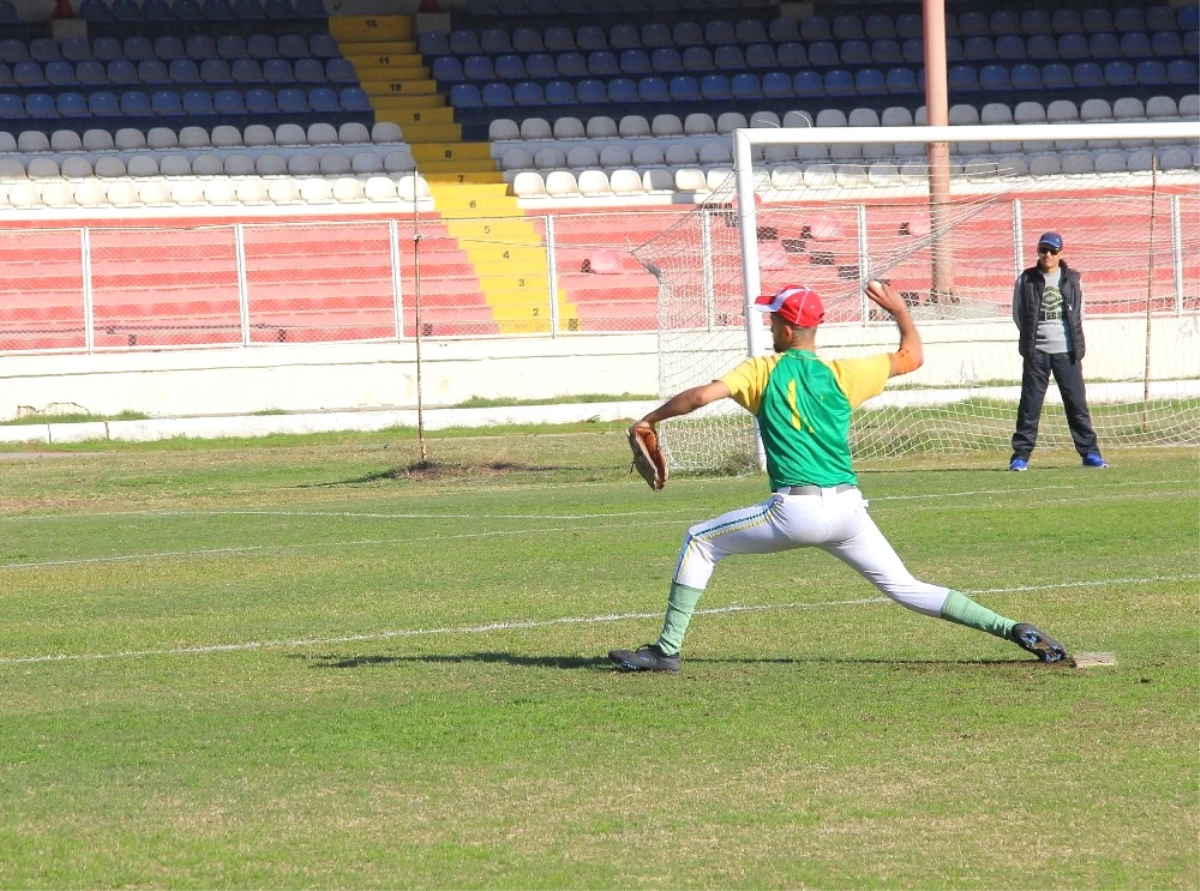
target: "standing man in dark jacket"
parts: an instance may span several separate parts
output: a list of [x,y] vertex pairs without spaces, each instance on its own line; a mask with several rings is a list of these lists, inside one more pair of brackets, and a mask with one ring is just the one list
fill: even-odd
[[1041,412],[1051,372],[1060,392],[1073,442],[1085,468],[1104,468],[1108,466],[1099,451],[1087,404],[1082,367],[1085,345],[1082,321],[1083,299],[1079,272],[1072,269],[1059,256],[1063,248],[1063,239],[1057,232],[1045,232],[1038,241],[1038,265],[1025,270],[1016,281],[1013,302],[1013,317],[1019,332],[1019,351],[1023,359],[1022,387],[1009,467],[1009,471],[1025,471],[1036,443]]

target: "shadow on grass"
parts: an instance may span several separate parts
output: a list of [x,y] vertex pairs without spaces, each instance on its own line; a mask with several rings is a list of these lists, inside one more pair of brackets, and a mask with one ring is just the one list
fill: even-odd
[[576,465],[537,465],[502,461],[479,463],[460,464],[419,461],[406,466],[377,471],[354,478],[297,486],[297,488],[319,488],[372,483],[391,480],[450,481],[501,477],[512,474],[539,474],[563,472],[581,473],[590,471],[595,472],[599,468]]
[[[292,654],[288,657],[312,662],[312,668],[335,669],[349,669],[400,664],[499,663],[522,667],[573,669],[615,668],[607,657],[545,656],[531,656],[500,652],[474,652],[476,653],[392,656],[376,655],[339,655],[335,654],[313,655]],[[1038,661],[1030,659],[942,659],[866,658],[811,656],[793,657],[739,658],[701,658],[685,659],[685,665],[817,665],[830,664],[859,665],[878,665],[896,667],[944,667],[951,666],[990,667],[1020,665],[1025,666],[1040,666]]]

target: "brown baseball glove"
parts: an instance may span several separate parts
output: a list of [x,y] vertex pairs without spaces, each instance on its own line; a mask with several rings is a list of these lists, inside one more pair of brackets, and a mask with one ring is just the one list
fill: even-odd
[[652,490],[659,491],[664,487],[668,477],[668,468],[666,459],[659,447],[657,435],[653,428],[647,425],[634,425],[628,429],[628,439],[633,457],[630,471],[636,469]]

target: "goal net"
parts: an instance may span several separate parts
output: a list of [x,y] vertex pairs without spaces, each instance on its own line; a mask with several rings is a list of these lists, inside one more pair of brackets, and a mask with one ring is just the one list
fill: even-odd
[[[898,340],[894,323],[866,300],[863,287],[871,279],[887,279],[903,293],[923,334],[926,364],[856,411],[851,440],[856,456],[869,459],[915,452],[1006,451],[1013,431],[1022,375],[1011,308],[1015,278],[1036,261],[1035,246],[1042,231],[1058,231],[1064,239],[1063,261],[1082,273],[1087,351],[1084,366],[1090,408],[1102,446],[1200,443],[1200,179],[1196,152],[1200,124],[1179,122],[1130,125],[912,127],[749,129],[735,131],[735,170],[708,170],[708,193],[692,214],[633,252],[658,279],[659,385],[663,398],[720,376],[746,357],[771,350],[766,317],[747,308],[755,295],[802,283],[821,293],[827,312],[817,340],[824,359],[894,351]],[[663,425],[662,439],[673,466],[685,470],[749,471],[758,465],[753,419],[727,399]],[[1072,448],[1057,388],[1050,386],[1041,423],[1038,449]],[[930,177],[929,145],[952,136],[941,179]]]

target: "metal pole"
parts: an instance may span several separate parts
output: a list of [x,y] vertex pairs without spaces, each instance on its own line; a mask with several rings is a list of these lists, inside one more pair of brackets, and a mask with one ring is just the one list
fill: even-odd
[[[931,302],[954,302],[953,254],[949,222],[951,203],[950,168],[950,143],[936,142],[928,145],[930,208],[932,238]],[[929,126],[948,126],[948,95],[945,8],[944,0],[923,0],[924,49],[927,121]]]
[[1145,433],[1149,430],[1149,399],[1150,383],[1153,280],[1155,268],[1155,226],[1157,191],[1157,156],[1152,154],[1151,163],[1152,183],[1150,209],[1148,260],[1146,293],[1143,398],[1142,428]]
[[545,218],[545,233],[547,268],[548,288],[550,316],[551,336],[557,338],[559,331],[559,318],[558,291],[556,269],[555,234],[554,217],[548,214]]
[[242,223],[234,224],[235,248],[240,322],[242,346],[250,346],[250,320],[248,300],[248,284],[245,253],[244,228]]
[[94,352],[94,300],[90,240],[90,229],[84,226],[81,230],[81,269],[85,350],[88,355]]
[[398,341],[403,339],[402,271],[399,244],[398,223],[394,219],[388,221],[388,231],[393,307],[395,337]]
[[1019,198],[1013,200],[1013,246],[1014,280],[1022,274],[1024,268],[1022,259],[1024,242],[1023,235],[1023,217],[1021,200]]
[[747,336],[748,355],[755,356],[763,354],[765,341],[761,315],[753,309],[753,304],[761,289],[751,150],[746,130],[738,129],[733,132],[734,146],[734,167],[738,205],[739,235],[742,252],[743,287],[744,291],[744,314]]
[[1172,244],[1174,272],[1175,309],[1176,315],[1181,315],[1183,311],[1184,289],[1183,256],[1182,227],[1180,207],[1180,196],[1172,195],[1170,201],[1171,212]]
[[422,345],[423,339],[422,321],[420,233],[419,224],[419,197],[418,174],[413,174],[414,194],[413,220],[414,228],[413,238],[414,260],[415,334],[416,387],[417,405],[417,422],[420,458],[422,465],[427,464],[428,452],[424,426]]
[[715,324],[715,283],[713,266],[712,243],[712,215],[707,207],[702,207],[701,230],[702,282],[704,308],[705,326],[710,332]]
[[856,210],[858,237],[858,269],[860,312],[863,324],[866,325],[870,319],[870,308],[868,299],[865,292],[865,288],[869,271],[868,267],[869,263],[867,232],[866,205],[858,204]]

